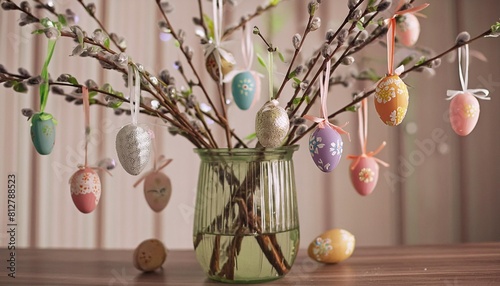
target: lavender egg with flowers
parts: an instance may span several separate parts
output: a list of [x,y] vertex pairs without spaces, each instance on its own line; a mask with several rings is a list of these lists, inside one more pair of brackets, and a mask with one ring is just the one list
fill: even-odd
[[309,142],[309,148],[310,154],[314,162],[318,168],[322,171],[326,173],[331,172],[338,164],[341,158],[343,151],[343,142],[341,137],[339,133],[328,125],[323,128],[317,127],[310,137]]

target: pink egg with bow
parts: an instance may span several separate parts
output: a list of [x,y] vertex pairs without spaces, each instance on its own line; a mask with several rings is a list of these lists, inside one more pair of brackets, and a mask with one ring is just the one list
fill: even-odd
[[363,156],[359,160],[355,168],[352,168],[356,161],[355,159],[351,164],[350,169],[350,173],[351,181],[353,185],[356,190],[360,195],[365,196],[371,194],[376,186],[378,180],[379,172],[379,167],[377,162],[373,157],[369,157]]
[[87,167],[81,169],[74,173],[70,180],[70,184],[71,196],[74,203],[78,210],[84,213],[89,213],[93,211],[96,207],[100,199],[101,193],[101,184],[100,179],[98,175],[93,169]]
[[408,47],[413,46],[417,41],[419,37],[420,31],[420,26],[418,18],[414,14],[408,13],[401,16],[400,23],[398,20],[396,31],[397,37],[400,43]]
[[457,134],[461,136],[465,136],[472,132],[476,125],[478,121],[480,110],[478,99],[468,92],[463,92],[465,93],[460,93],[453,97],[450,104],[449,113],[450,122],[453,129]]
[[148,204],[153,211],[158,212],[162,211],[168,203],[171,197],[172,187],[170,178],[166,175],[160,172],[153,172],[147,176],[144,182],[144,192],[145,198]]

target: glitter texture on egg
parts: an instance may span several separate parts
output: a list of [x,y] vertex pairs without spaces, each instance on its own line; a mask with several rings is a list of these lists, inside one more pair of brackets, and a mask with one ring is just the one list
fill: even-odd
[[271,100],[264,105],[258,112],[256,118],[255,126],[256,134],[257,138],[262,145],[267,148],[275,148],[281,146],[286,135],[289,129],[289,121],[288,116],[286,112],[283,108],[278,105],[280,103],[276,100]]
[[139,175],[149,161],[152,142],[150,133],[142,127],[132,124],[128,124],[119,131],[116,138],[116,149],[120,163],[127,172],[132,175]]

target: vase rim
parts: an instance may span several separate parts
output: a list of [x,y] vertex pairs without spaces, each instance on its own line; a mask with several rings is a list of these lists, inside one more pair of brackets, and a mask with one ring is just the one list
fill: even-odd
[[193,148],[194,152],[198,154],[205,154],[209,153],[214,154],[229,154],[238,155],[253,154],[260,153],[275,154],[279,154],[293,152],[299,149],[299,145],[291,145],[274,148],[230,148],[232,149],[226,148]]

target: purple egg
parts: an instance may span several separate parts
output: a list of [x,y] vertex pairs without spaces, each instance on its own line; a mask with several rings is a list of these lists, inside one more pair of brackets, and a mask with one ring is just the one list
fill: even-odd
[[328,125],[324,128],[317,127],[310,137],[309,142],[309,150],[312,158],[314,162],[319,169],[324,172],[331,172],[338,164],[341,158],[343,150],[343,142],[341,137],[339,133]]

